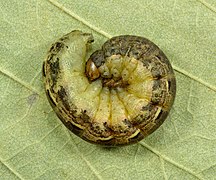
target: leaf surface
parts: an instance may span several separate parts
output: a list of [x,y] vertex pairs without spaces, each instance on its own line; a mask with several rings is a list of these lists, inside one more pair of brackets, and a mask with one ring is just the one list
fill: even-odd
[[[0,121],[0,179],[99,179],[103,180],[112,179],[215,179],[216,175],[216,57],[216,0],[190,0],[146,1],[142,0],[130,1],[72,0],[48,0],[44,1],[40,0],[18,1],[12,0],[0,2],[0,81],[0,106],[1,112]],[[83,31],[92,33],[96,39],[92,49],[99,49],[104,41],[113,36],[123,34],[132,34],[146,37],[158,45],[166,54],[174,67],[177,80],[177,94],[173,109],[164,124],[154,133],[139,143],[130,146],[113,148],[103,148],[85,142],[68,131],[57,118],[46,99],[41,74],[41,67],[47,51],[51,44],[58,38],[74,29],[79,29]]]

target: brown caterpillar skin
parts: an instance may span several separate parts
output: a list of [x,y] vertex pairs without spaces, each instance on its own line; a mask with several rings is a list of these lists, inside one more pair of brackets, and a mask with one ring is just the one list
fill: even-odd
[[68,129],[83,139],[89,142],[102,145],[109,146],[128,145],[139,141],[153,132],[164,122],[171,108],[174,101],[176,90],[176,82],[173,70],[165,54],[152,42],[142,37],[136,36],[125,35],[114,37],[104,43],[101,49],[96,51],[86,60],[87,45],[94,41],[91,34],[86,33],[76,30],[64,36],[52,46],[43,65],[43,74],[47,96],[51,105],[58,116]]

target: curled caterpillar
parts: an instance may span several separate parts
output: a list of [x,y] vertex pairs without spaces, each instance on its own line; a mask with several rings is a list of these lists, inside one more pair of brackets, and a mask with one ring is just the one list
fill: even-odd
[[145,38],[137,36],[125,35],[117,36],[110,39],[103,44],[101,49],[94,52],[89,58],[87,56],[88,47],[94,40],[92,34],[75,30],[65,35],[52,45],[43,64],[43,76],[47,97],[55,112],[68,129],[86,141],[107,146],[128,145],[139,141],[156,130],[165,120],[170,110],[174,100],[176,91],[176,81],[172,67],[164,53],[152,42]]

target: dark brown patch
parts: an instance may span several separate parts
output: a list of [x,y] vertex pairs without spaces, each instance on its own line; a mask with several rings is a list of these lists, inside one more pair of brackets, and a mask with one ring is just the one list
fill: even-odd
[[58,90],[58,93],[57,91],[59,97],[59,101],[61,101],[65,108],[69,111],[71,110],[70,104],[69,104],[68,100],[68,96],[66,91],[64,87],[62,86],[60,86],[60,90]]
[[58,74],[58,73],[60,69],[59,68],[59,58],[56,58],[56,61],[54,61],[51,63],[50,64],[50,70],[51,70],[53,74]]
[[123,123],[129,127],[127,128],[132,128],[133,126],[129,120],[128,119],[124,119]]
[[93,136],[96,138],[94,139],[102,138],[106,138],[110,136],[112,132],[107,126],[102,126],[95,122],[94,123],[90,123],[87,125],[89,125],[85,132],[87,136]]
[[58,75],[59,74],[61,70],[60,69],[59,62],[59,58],[55,58],[55,62],[54,59],[51,63],[50,61],[50,76],[53,82],[53,85],[54,87],[57,81]]
[[164,122],[168,115],[168,111],[162,109],[155,121],[157,125],[158,126],[159,126]]
[[154,117],[158,109],[158,107],[150,103],[146,106],[142,107],[140,115],[139,115],[133,120],[134,124],[137,128],[142,127],[149,123]]
[[44,78],[46,76],[45,69],[45,62],[43,62],[42,69],[42,74]]
[[56,54],[60,51],[62,51],[60,50],[64,48],[64,43],[62,42],[57,42],[55,43],[51,46],[50,51],[51,53]]
[[101,50],[98,50],[96,51],[91,55],[89,59],[91,59],[94,63],[96,67],[100,67],[101,65],[105,63],[104,54],[105,53]]
[[78,136],[82,136],[83,130],[84,129],[82,129],[77,126],[72,124],[70,121],[66,122],[64,118],[64,117],[61,116],[61,114],[57,114],[59,118],[66,127],[72,132],[76,135]]
[[62,86],[60,86],[60,90],[58,90],[58,94],[61,100],[62,99],[66,99],[67,97],[66,98],[67,94],[67,93],[64,87]]
[[144,67],[146,67],[151,73],[154,79],[159,79],[163,77],[167,76],[168,73],[167,64],[163,63],[161,63],[159,59],[157,58],[159,57],[154,56],[149,59],[141,59],[142,62]]
[[53,60],[54,54],[49,54],[47,57],[47,63],[50,64]]
[[84,122],[89,122],[90,117],[86,114],[86,110],[82,110],[81,113],[81,120],[82,118]]
[[48,89],[47,89],[46,93],[48,97],[50,104],[54,107],[56,107],[56,103],[55,102],[52,98]]
[[154,83],[152,89],[152,94],[151,103],[155,105],[159,105],[158,104],[162,105],[164,103],[166,96],[167,98],[167,93],[166,84],[165,80],[161,80],[163,79],[159,80],[154,80]]

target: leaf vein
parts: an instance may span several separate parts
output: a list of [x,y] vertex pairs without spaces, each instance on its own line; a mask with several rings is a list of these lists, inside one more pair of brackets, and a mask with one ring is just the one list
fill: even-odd
[[16,170],[11,167],[10,166],[9,164],[1,159],[1,156],[0,158],[0,162],[2,162],[2,163],[6,168],[10,170],[10,172],[11,172],[17,177],[22,180],[24,180],[24,178],[20,175],[22,174],[19,174]]
[[213,12],[216,13],[216,8],[215,8],[204,0],[196,0],[199,2],[207,8]]
[[187,172],[193,176],[200,180],[203,180],[203,178],[202,178],[194,172],[188,168],[178,163],[173,160],[162,154],[158,151],[153,148],[147,144],[143,142],[139,142],[139,144],[140,144],[156,155],[160,158],[161,158],[166,161],[170,163],[171,164],[172,164],[178,168],[183,170]]
[[[97,178],[99,180],[103,180],[103,178],[101,176],[91,164],[81,153],[78,148],[76,144],[77,143],[74,143],[77,153],[79,154],[81,158],[87,165]],[[71,135],[69,135],[72,140],[73,140],[71,137]]]
[[187,77],[188,77],[193,80],[199,83],[200,84],[205,86],[211,90],[215,91],[216,93],[216,87],[210,84],[205,82],[201,79],[198,78],[184,70],[173,65],[173,69],[178,72],[182,74]]
[[[37,140],[34,142],[27,145],[23,147],[21,147],[23,148],[19,150],[14,154],[8,158],[3,161],[8,161],[12,159],[13,157],[17,156],[17,155],[25,150],[30,147],[40,143],[49,135],[56,129],[61,126],[63,125],[59,124],[53,128],[49,131],[42,137],[38,140]],[[24,166],[23,164],[22,168]]]
[[106,32],[95,26],[84,19],[73,12],[65,7],[63,5],[58,2],[54,0],[48,0],[49,2],[58,8],[62,11],[69,15],[80,22],[87,26],[93,30],[104,36],[108,38],[111,38],[112,36]]
[[3,70],[0,66],[0,73],[1,73],[7,77],[8,77],[14,81],[21,85],[27,89],[33,92],[38,94],[39,96],[39,92],[31,86],[25,82],[18,78],[16,76],[9,72],[5,70]]

